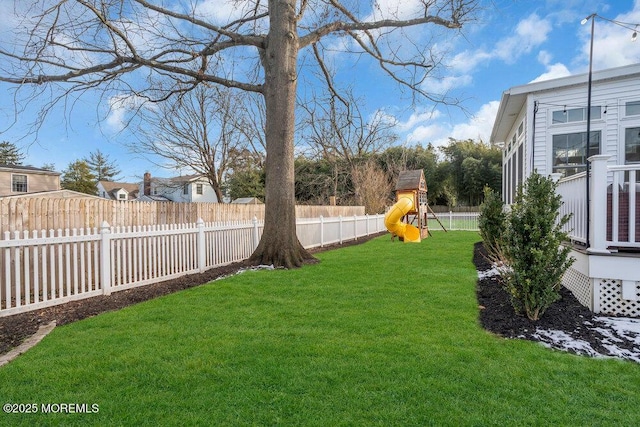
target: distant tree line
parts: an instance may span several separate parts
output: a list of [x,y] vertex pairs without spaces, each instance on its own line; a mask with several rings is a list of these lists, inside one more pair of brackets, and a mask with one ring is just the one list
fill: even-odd
[[[379,146],[369,145],[366,149],[350,150],[343,145],[343,150],[329,150],[326,141],[322,150],[313,149],[297,156],[295,160],[295,193],[297,204],[329,204],[334,199],[338,205],[363,205],[367,213],[380,213],[393,201],[395,184],[400,172],[406,170],[423,169],[427,183],[429,204],[452,207],[463,206],[479,206],[483,201],[483,190],[486,186],[499,193],[501,188],[501,150],[481,142],[451,139],[446,146],[436,147],[432,145],[408,147],[390,145],[396,140],[385,131],[381,134],[384,141]],[[222,178],[221,191],[231,200],[242,197],[256,197],[264,201],[265,189],[264,155],[259,150],[239,147],[230,147],[225,158],[225,173]],[[61,188],[96,195],[98,181],[117,181],[120,171],[115,162],[98,149],[85,158],[73,161],[61,172]],[[14,144],[5,141],[0,144],[0,164],[21,164],[25,157]],[[54,170],[53,165],[42,165],[44,169]]]
[[[393,201],[395,184],[400,171],[423,169],[428,187],[429,203],[433,205],[455,206],[479,206],[483,200],[483,189],[486,185],[499,193],[501,188],[501,150],[484,143],[471,140],[452,140],[445,146],[436,148],[432,145],[411,147],[391,146],[377,153],[365,153],[354,159],[315,157],[300,155],[295,159],[295,179],[296,201],[301,204],[328,204],[333,196],[340,205],[363,204],[369,214],[381,212]],[[264,174],[259,162],[244,162],[242,169],[230,171],[226,184],[231,198],[252,196],[261,198],[264,194],[263,186]]]

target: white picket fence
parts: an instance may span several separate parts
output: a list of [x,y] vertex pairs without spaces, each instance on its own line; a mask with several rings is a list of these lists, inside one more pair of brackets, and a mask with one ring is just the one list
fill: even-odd
[[428,215],[427,220],[428,228],[433,231],[442,230],[441,223],[447,230],[464,231],[479,231],[478,221],[480,213],[478,212],[441,212],[435,214],[437,218],[432,214]]
[[[259,242],[264,224],[256,218],[252,221],[217,223],[205,223],[201,220],[194,224],[122,227],[111,227],[105,221],[101,228],[6,233],[0,242],[0,317],[60,304],[162,281],[247,259]],[[305,248],[319,247],[351,240],[384,231],[384,215],[329,218],[299,219],[297,223],[298,238]]]

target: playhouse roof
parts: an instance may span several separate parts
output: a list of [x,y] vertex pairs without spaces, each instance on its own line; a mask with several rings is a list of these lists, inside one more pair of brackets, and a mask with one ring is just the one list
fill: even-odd
[[401,171],[399,175],[395,190],[418,190],[427,191],[427,187],[425,178],[424,173],[422,169],[412,170]]

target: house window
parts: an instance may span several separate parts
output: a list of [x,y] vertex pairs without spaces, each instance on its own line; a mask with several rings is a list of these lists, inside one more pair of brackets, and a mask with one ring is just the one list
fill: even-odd
[[553,135],[553,173],[559,172],[564,176],[569,176],[577,173],[586,170],[586,158],[600,153],[600,131],[593,131],[590,136],[589,147],[587,151],[586,132]]
[[124,200],[126,199],[126,194],[121,193],[118,195],[119,199]]
[[183,193],[184,195],[188,195],[189,193],[189,188],[188,184],[185,184],[183,187]]
[[21,175],[15,174],[13,175],[12,176],[12,190],[13,192],[17,192],[26,193],[27,191],[27,175]]
[[[565,109],[561,110],[553,111],[552,116],[552,124],[556,124],[576,122],[587,121],[587,108],[575,108],[573,109]],[[591,120],[601,119],[601,106],[596,106],[591,108]]]
[[196,194],[201,195],[203,194],[203,184],[197,184],[196,187]]
[[625,164],[640,163],[640,127],[634,127],[625,129]]
[[630,102],[626,102],[625,107],[625,115],[628,116],[640,115],[640,101],[632,101]]

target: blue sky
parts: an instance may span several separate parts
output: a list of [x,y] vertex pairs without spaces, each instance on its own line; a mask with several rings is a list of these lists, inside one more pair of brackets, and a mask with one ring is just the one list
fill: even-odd
[[[632,24],[640,23],[640,1],[624,0],[592,1],[578,0],[494,0],[485,2],[476,20],[465,27],[460,35],[435,38],[434,48],[447,52],[445,63],[438,76],[425,82],[425,89],[435,92],[447,91],[450,95],[462,100],[461,107],[436,105],[419,100],[413,105],[409,96],[400,94],[397,86],[368,61],[356,61],[338,53],[332,60],[341,84],[353,84],[356,93],[366,99],[366,110],[371,113],[381,109],[395,117],[401,145],[447,144],[448,138],[488,140],[502,92],[510,87],[535,81],[586,72],[588,67],[590,25],[581,25],[581,20],[594,12],[605,18]],[[35,135],[29,125],[40,104],[50,100],[46,92],[24,107],[21,115],[15,116],[11,86],[0,82],[0,139],[16,143],[26,154],[25,164],[37,166],[52,162],[60,172],[70,163],[98,149],[113,159],[122,171],[122,181],[137,182],[146,170],[157,176],[174,176],[176,172],[158,167],[152,159],[129,153],[125,145],[134,138],[122,125],[127,112],[119,109],[109,110],[109,100],[100,98],[98,93],[84,95],[72,105],[61,105],[53,110]],[[594,53],[593,68],[597,70],[640,62],[640,41],[631,42],[632,31],[598,18],[595,22]],[[408,8],[418,0],[378,0],[382,7]],[[0,11],[5,17],[13,12],[12,0],[0,0]],[[9,25],[0,23],[0,40],[11,40],[12,34]],[[211,0],[202,4],[203,8],[215,5],[215,14],[221,14],[220,0]]]

